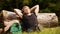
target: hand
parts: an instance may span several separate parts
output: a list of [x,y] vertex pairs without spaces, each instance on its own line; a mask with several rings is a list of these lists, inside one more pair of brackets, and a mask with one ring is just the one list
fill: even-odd
[[18,9],[14,9],[14,10],[19,17],[20,17],[21,19],[23,14],[21,13],[22,11]]
[[5,32],[9,30],[9,27],[8,26],[4,28],[4,30]]

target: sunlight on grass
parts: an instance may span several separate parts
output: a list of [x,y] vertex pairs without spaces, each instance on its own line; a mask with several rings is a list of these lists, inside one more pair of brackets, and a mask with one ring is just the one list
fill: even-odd
[[44,28],[42,31],[38,32],[28,32],[30,33],[26,32],[23,32],[23,34],[60,34],[60,27],[55,27],[53,28]]

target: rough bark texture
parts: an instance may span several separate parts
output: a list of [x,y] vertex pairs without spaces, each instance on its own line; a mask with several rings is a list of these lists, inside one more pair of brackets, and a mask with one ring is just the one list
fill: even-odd
[[39,24],[43,25],[44,26],[49,27],[53,26],[58,25],[58,18],[55,13],[39,13],[37,16],[37,17]]
[[[40,24],[47,27],[58,25],[58,18],[55,13],[38,13],[37,17],[39,24]],[[11,12],[10,15],[12,13],[13,14],[15,13]],[[9,13],[9,12],[8,11],[8,13]],[[4,15],[5,15],[5,14],[4,13]]]

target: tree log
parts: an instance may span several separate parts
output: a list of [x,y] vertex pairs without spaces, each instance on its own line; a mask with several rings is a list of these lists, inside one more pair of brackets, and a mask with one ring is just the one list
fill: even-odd
[[39,24],[40,24],[44,26],[49,27],[53,26],[58,25],[58,18],[55,13],[38,13],[37,17]]
[[[54,13],[38,13],[37,17],[38,23],[42,25],[47,27],[48,25],[48,27],[53,26],[59,25],[58,24],[58,18],[56,14]],[[14,12],[11,13],[16,14]],[[5,13],[4,15],[6,16]],[[9,11],[8,12],[9,14]]]

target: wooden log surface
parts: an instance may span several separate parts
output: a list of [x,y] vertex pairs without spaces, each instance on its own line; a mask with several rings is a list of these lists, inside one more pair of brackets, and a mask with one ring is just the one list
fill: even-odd
[[[56,14],[54,13],[38,13],[37,18],[37,19],[39,23],[40,24],[44,26],[50,26],[48,27],[53,26],[54,26],[58,24],[58,18]],[[9,14],[11,14],[11,13],[15,14],[16,13],[11,12],[10,13],[9,12],[9,10],[6,14],[7,16],[8,12]],[[4,14],[4,15],[5,15],[5,14]]]
[[49,26],[47,27],[58,25],[58,18],[55,13],[38,13],[37,17],[39,24],[40,24],[44,26]]

